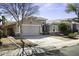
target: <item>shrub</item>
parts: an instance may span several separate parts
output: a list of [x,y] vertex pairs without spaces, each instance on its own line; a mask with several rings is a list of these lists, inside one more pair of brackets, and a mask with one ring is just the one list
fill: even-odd
[[67,36],[70,38],[74,38],[72,39],[76,38],[77,34],[77,32],[73,33],[71,33]]
[[69,26],[69,25],[65,23],[61,23],[60,22],[59,27],[60,32],[64,34],[64,35],[68,35],[70,33]]
[[72,33],[71,30],[66,30],[64,33],[64,35],[70,35],[68,34]]

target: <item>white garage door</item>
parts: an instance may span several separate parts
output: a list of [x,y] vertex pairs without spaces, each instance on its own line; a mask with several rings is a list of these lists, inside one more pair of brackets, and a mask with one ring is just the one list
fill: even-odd
[[39,35],[40,33],[40,27],[42,26],[36,25],[23,25],[22,32],[23,30],[23,35]]

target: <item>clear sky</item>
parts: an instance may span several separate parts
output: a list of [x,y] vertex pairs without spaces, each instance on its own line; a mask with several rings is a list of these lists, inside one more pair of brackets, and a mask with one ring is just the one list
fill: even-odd
[[56,19],[60,19],[69,18],[75,17],[77,16],[73,13],[66,13],[66,10],[65,12],[67,4],[65,3],[38,3],[36,4],[40,6],[39,13],[35,16],[38,16],[46,18],[50,20]]

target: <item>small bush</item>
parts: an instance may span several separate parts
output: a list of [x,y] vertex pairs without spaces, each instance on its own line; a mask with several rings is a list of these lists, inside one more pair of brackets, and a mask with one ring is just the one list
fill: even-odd
[[69,29],[69,25],[65,23],[61,23],[60,22],[59,27],[60,32],[64,34],[64,35],[68,35],[70,31]]
[[71,32],[72,34],[71,30],[68,30],[64,32],[64,35],[69,35]]
[[76,38],[77,34],[77,32],[73,33],[71,33],[67,36],[70,38],[74,38],[72,39]]

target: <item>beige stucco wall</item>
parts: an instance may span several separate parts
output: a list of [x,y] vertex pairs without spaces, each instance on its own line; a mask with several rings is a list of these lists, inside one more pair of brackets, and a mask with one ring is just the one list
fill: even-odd
[[16,24],[16,27],[15,34],[19,34],[20,32],[20,26],[19,28]]
[[32,19],[27,19],[23,21],[23,24],[35,24],[35,25],[39,24],[40,25],[44,23],[42,22],[46,22],[45,21]]
[[[45,20],[36,20],[36,19],[30,19],[28,20],[27,18],[26,20],[23,20],[22,26],[24,27],[25,26],[26,28],[23,28],[24,31],[27,30],[27,28],[28,26],[32,26],[33,25],[33,26],[40,26],[40,27],[36,27],[39,28],[39,32],[42,33],[42,26],[41,25],[45,22],[46,22]],[[19,27],[16,25],[16,32],[14,33],[19,34],[20,33],[20,27]],[[26,26],[27,26],[27,27]],[[35,29],[36,30],[36,29]],[[29,31],[30,31],[30,30]]]

